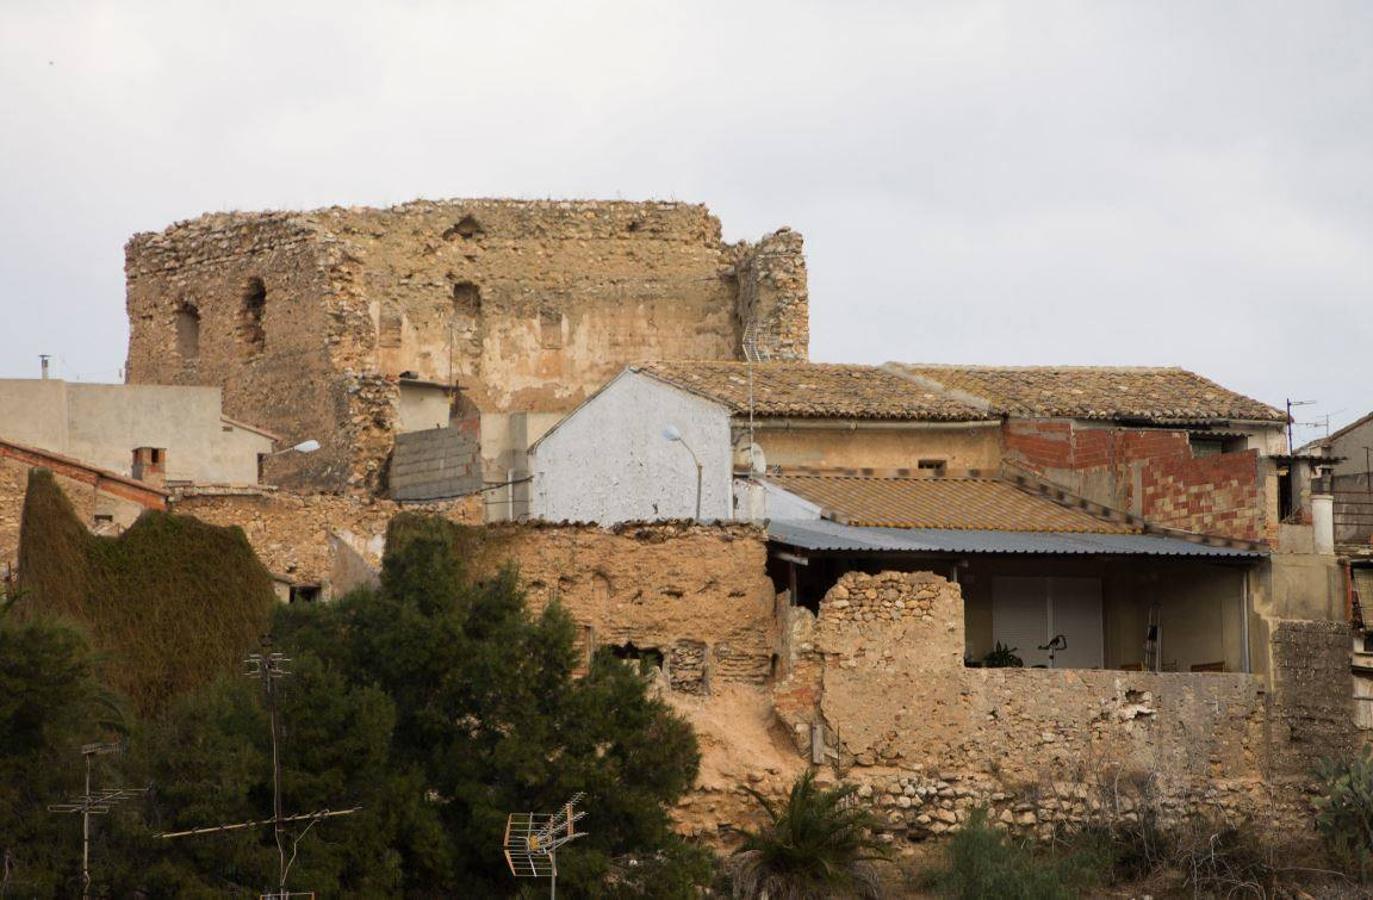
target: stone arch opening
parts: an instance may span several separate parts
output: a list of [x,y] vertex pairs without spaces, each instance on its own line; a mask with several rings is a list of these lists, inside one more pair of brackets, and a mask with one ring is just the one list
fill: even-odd
[[200,315],[197,307],[189,303],[184,303],[179,306],[174,315],[174,321],[177,351],[183,361],[193,361],[198,359],[200,334]]
[[238,334],[245,354],[252,355],[262,352],[265,346],[265,332],[263,323],[267,293],[265,284],[260,277],[251,277],[245,285],[241,299]]

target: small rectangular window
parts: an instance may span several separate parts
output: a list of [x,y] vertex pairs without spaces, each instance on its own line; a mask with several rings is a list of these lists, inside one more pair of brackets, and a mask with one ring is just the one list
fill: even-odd
[[321,594],[321,587],[318,585],[303,585],[291,585],[289,592],[289,603],[295,603],[299,602],[306,603],[313,603],[319,601]]
[[942,478],[946,473],[946,461],[942,459],[922,459],[918,461],[918,470],[924,474]]
[[113,524],[113,518],[112,514],[102,514],[98,513],[93,516],[95,524]]

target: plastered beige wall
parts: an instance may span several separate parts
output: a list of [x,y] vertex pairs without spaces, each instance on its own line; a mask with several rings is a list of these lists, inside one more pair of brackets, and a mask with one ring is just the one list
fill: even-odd
[[[767,427],[755,429],[755,440],[763,448],[767,466],[914,468],[921,459],[943,459],[950,475],[972,469],[993,472],[1000,466],[1000,435],[997,427],[963,428],[922,427],[879,429],[861,426],[853,430],[841,426],[833,429],[807,428],[788,429]],[[736,443],[747,446],[746,432],[736,434]]]

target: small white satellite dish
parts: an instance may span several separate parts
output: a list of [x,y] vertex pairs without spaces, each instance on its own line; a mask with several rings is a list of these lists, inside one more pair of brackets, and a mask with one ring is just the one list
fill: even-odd
[[766,472],[766,459],[763,450],[759,444],[754,442],[750,444],[748,449],[750,470],[752,474],[761,475]]

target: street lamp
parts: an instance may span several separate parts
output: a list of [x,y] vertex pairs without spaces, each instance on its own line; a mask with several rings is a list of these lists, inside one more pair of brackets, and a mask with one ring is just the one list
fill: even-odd
[[680,430],[675,425],[669,424],[663,428],[662,433],[663,438],[668,441],[678,443],[688,452],[696,469],[696,487],[695,518],[698,522],[701,518],[702,480],[702,466],[694,452],[684,440]]
[[298,452],[304,454],[312,453],[320,449],[321,446],[319,441],[314,439],[308,439],[293,446],[267,454],[265,456],[274,456],[294,452]]

